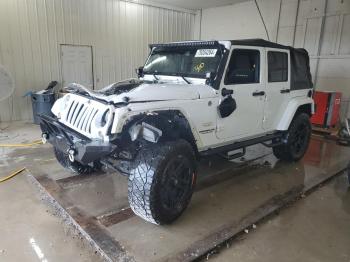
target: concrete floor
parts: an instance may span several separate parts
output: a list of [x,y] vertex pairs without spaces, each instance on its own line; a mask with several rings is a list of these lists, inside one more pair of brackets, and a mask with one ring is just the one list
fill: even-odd
[[[0,185],[0,261],[9,262],[25,261],[28,262],[53,262],[72,261],[85,262],[102,261],[95,253],[80,240],[78,236],[71,234],[69,230],[53,212],[49,207],[42,202],[36,188],[29,182],[25,171],[14,178]],[[23,123],[14,123],[8,128],[0,132],[0,143],[20,143],[32,141],[39,138],[38,127],[33,125],[27,126],[25,134],[17,131],[23,128]],[[17,168],[13,165],[8,166],[9,159],[7,159],[4,148],[0,148],[0,177],[4,177]],[[14,161],[20,161],[23,156],[19,156]],[[29,159],[35,163],[35,159],[31,158]]]
[[19,261],[35,262],[40,261],[44,262],[48,261],[52,262],[57,261],[71,261],[74,257],[74,261],[85,262],[99,261],[99,257],[91,250],[75,235],[69,233],[60,219],[52,214],[51,210],[41,201],[33,186],[29,183],[24,173],[3,184],[0,184],[0,205],[1,209],[0,216],[0,261],[12,262]]
[[[294,164],[279,163],[269,155],[260,162],[267,161],[268,165],[255,168],[236,170],[232,176],[232,166],[230,173],[223,176],[223,180],[213,186],[206,187],[206,178],[199,185],[199,190],[194,196],[189,208],[181,218],[173,225],[165,227],[159,227],[146,223],[137,217],[132,217],[125,221],[108,227],[109,232],[139,261],[163,260],[171,253],[177,253],[197,241],[221,228],[221,224],[236,221],[272,197],[297,186],[302,186],[324,174],[335,171],[350,156],[349,149],[336,147],[334,145],[315,142],[307,159],[302,162]],[[343,179],[314,193],[265,224],[260,225],[255,233],[246,235],[245,240],[234,243],[233,247],[213,258],[222,261],[296,261],[349,261],[349,253],[344,247],[349,246],[349,195]],[[99,261],[98,257],[73,234],[66,235],[64,224],[40,200],[36,190],[26,178],[24,173],[0,185],[0,204],[1,208],[0,219],[0,261],[70,261]],[[113,212],[127,206],[126,189],[126,178],[113,174],[106,174],[95,179],[88,179],[84,182],[63,184],[64,193],[75,206],[90,216],[98,217],[102,214]],[[0,178],[19,167],[26,166],[32,171],[48,174],[51,178],[61,180],[72,175],[63,170],[53,158],[52,151],[48,144],[37,148],[15,149],[0,148]],[[19,143],[28,142],[38,138],[40,133],[37,126],[14,123],[0,133],[0,143]],[[203,170],[203,174],[207,168],[212,173],[218,169],[226,169],[227,162],[214,161]],[[249,157],[254,158],[254,152],[260,150],[253,150]],[[330,250],[330,257],[322,254]],[[259,155],[267,153],[261,151]]]
[[282,261],[286,262],[293,261],[313,262],[316,261],[327,261],[350,262],[350,189],[348,185],[347,177],[344,175],[337,178],[329,184],[325,186],[303,199],[297,202],[291,207],[282,211],[279,215],[258,226],[257,229],[243,236],[243,240],[233,242],[229,248],[220,251],[220,253],[211,257],[213,261],[223,262],[232,261],[243,261],[250,262],[257,261],[261,262]]

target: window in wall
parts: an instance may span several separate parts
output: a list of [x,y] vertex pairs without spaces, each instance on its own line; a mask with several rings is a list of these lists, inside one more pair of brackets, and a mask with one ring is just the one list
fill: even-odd
[[234,84],[241,84],[260,83],[260,53],[258,50],[242,49],[235,49],[232,53],[230,61],[225,79],[225,85]]
[[284,82],[288,81],[288,54],[284,52],[269,51],[268,54],[268,82]]

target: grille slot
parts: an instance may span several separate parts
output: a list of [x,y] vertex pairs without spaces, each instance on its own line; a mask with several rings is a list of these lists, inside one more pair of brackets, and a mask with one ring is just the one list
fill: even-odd
[[88,109],[85,115],[85,116],[82,126],[81,125],[80,129],[86,131],[87,126],[89,122],[90,117],[92,113],[95,110],[92,107]]
[[69,109],[65,120],[68,121],[68,120],[70,116],[71,111],[74,104],[74,101],[70,104]]
[[91,119],[90,118],[90,122],[88,124],[88,130],[85,131],[91,133],[91,128],[92,122],[98,111],[97,109],[96,109]]
[[82,124],[84,119],[85,119],[86,115],[86,111],[88,110],[88,107],[84,107],[81,114],[80,113],[80,117],[76,125],[77,128],[80,129],[81,129]]
[[76,126],[76,124],[79,117],[80,112],[81,112],[84,105],[82,104],[78,104],[78,105],[75,112],[73,116],[73,121],[70,122],[74,125],[73,126],[77,127]]

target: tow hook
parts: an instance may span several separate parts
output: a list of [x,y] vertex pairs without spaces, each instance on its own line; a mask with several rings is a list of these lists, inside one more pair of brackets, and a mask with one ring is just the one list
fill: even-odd
[[42,136],[42,143],[45,144],[46,144],[49,136],[47,133],[43,133]]
[[68,156],[70,161],[73,162],[75,161],[74,157],[76,153],[76,151],[75,150],[71,148],[71,149],[68,150]]

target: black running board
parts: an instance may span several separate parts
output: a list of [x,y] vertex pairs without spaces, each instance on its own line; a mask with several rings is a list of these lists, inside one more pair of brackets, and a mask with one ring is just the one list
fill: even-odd
[[227,153],[230,153],[228,152],[219,154],[222,156],[222,157],[228,160],[231,160],[239,158],[244,157],[246,153],[246,148],[244,148],[246,147],[242,148],[242,152],[235,153],[231,155]]
[[[283,137],[284,133],[283,132],[279,132],[277,133],[271,134],[256,138],[248,140],[242,141],[227,145],[219,147],[213,148],[200,152],[199,151],[200,156],[208,156],[216,154],[220,154],[240,149],[244,149],[249,146],[251,146],[257,144],[262,144],[267,147],[272,147],[277,146],[283,144]],[[237,153],[239,154],[238,158],[244,156],[240,153]],[[266,143],[266,142],[271,141],[270,143]]]

